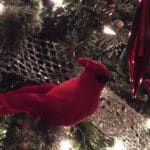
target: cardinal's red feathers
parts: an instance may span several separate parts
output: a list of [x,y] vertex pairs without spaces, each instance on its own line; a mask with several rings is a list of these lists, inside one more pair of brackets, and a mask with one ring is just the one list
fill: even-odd
[[127,50],[128,54],[128,62],[130,75],[130,79],[132,92],[132,96],[135,98],[136,96],[143,79],[146,69],[148,65],[148,61],[150,60],[150,0],[141,0],[141,2],[139,2],[139,6],[136,13],[132,28],[131,36],[130,37]]
[[86,118],[90,115],[97,109],[99,102],[99,97],[102,90],[109,79],[110,75],[108,71],[104,65],[93,60],[86,58],[79,58],[78,63],[85,67],[84,71],[79,77],[73,78],[58,85],[49,84],[30,86],[25,87],[14,91],[8,92],[4,94],[0,94],[0,115],[3,115],[13,113],[24,112],[31,115],[38,116],[42,118],[50,124],[55,125],[68,126],[76,124]]

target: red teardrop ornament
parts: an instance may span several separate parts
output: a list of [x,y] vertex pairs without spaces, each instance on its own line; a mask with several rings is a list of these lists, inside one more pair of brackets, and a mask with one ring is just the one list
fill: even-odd
[[141,0],[141,2],[139,2],[139,6],[136,12],[132,27],[131,35],[129,39],[127,50],[127,54],[128,60],[129,70],[131,86],[131,93],[133,98],[136,98],[139,88],[143,80],[144,75],[147,67],[148,66],[148,62],[150,58],[150,0]]

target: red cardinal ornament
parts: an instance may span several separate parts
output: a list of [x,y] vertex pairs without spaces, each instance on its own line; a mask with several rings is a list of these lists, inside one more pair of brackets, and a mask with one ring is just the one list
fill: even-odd
[[47,122],[52,125],[65,126],[69,126],[74,125],[80,122],[95,112],[98,106],[99,102],[99,97],[102,90],[110,78],[109,72],[104,65],[96,61],[86,58],[80,58],[77,62],[85,68],[84,72],[78,77],[73,78],[58,85],[50,84],[44,84],[40,86],[37,85],[33,86],[29,86],[16,90],[2,94],[0,94],[0,115],[3,115],[13,113],[24,112],[31,115],[35,116],[39,116]]
[[143,84],[146,89],[149,95],[150,93],[150,79],[145,79],[143,82]]
[[144,74],[146,70],[150,56],[150,0],[141,0],[141,2],[139,2],[139,6],[136,13],[133,23],[131,35],[128,44],[127,53],[128,57],[128,61],[130,77],[131,86],[132,94],[133,98],[136,98],[137,93],[142,82]]

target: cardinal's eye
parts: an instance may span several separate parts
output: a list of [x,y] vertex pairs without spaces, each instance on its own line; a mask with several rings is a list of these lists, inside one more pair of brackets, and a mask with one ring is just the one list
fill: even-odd
[[109,79],[109,78],[103,75],[98,74],[96,77],[97,77],[97,80],[103,83],[107,82]]

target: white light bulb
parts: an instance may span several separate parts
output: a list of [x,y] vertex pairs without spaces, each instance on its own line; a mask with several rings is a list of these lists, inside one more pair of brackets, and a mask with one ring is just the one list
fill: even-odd
[[60,150],[68,150],[72,149],[72,146],[70,141],[68,140],[63,140],[62,142],[61,140],[60,146]]
[[104,26],[104,28],[103,32],[106,34],[112,35],[116,35],[116,34],[110,27],[106,26]]
[[7,133],[7,130],[3,130],[2,133],[5,134]]
[[53,3],[54,1],[55,7],[63,7],[63,0],[51,0]]
[[122,140],[118,139],[115,139],[115,143],[113,149],[114,150],[126,150],[125,146]]
[[0,3],[0,15],[3,14],[4,10],[5,7],[3,3]]
[[107,15],[112,16],[114,14],[111,12]]
[[150,129],[150,119],[147,119],[146,122],[146,128],[149,129]]

